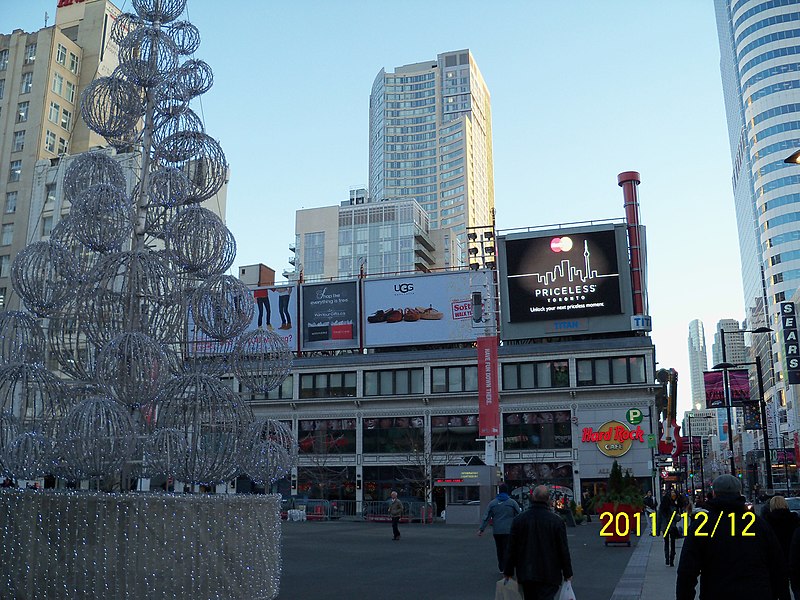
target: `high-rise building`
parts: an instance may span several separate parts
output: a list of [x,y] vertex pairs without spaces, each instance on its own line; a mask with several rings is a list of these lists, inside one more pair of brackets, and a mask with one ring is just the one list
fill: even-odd
[[[800,201],[800,166],[785,164],[784,159],[800,148],[800,67],[796,58],[800,53],[800,36],[798,32],[798,7],[796,2],[765,2],[761,0],[715,0],[721,59],[721,70],[733,170],[732,179],[740,248],[747,330],[770,325],[774,331],[780,330],[779,303],[789,300],[800,286],[800,220],[797,208]],[[786,407],[782,343],[766,335],[753,335],[753,352],[759,356],[764,367],[767,402],[774,398],[779,407]]]
[[382,69],[374,81],[370,97],[369,150],[369,195],[372,201],[416,200],[429,215],[431,229],[449,229],[461,248],[460,264],[466,264],[467,228],[492,226],[494,198],[490,94],[473,56],[468,49],[439,54],[436,60],[402,66],[389,73]]
[[[721,319],[717,324],[714,336],[714,342],[712,348],[712,358],[713,366],[725,362],[733,364],[741,364],[749,362],[750,351],[745,342],[744,332],[741,327],[739,322],[734,319]],[[723,360],[722,340],[721,329],[724,333],[725,356]]]
[[112,27],[120,11],[109,0],[94,0],[56,7],[55,24],[32,33],[18,29],[9,34],[0,34],[0,212],[0,295],[8,299],[10,266],[14,256],[33,238],[41,235],[42,231],[32,233],[28,229],[41,227],[43,222],[29,222],[31,198],[38,161],[48,159],[56,161],[60,156],[82,152],[96,146],[106,146],[105,140],[89,130],[81,119],[79,98],[83,90],[95,77],[109,75],[118,64],[116,46],[109,40]]
[[705,409],[705,390],[703,376],[703,372],[708,370],[708,360],[704,329],[703,324],[701,320],[695,319],[689,323],[688,352],[690,375],[692,406],[693,410],[700,410]]

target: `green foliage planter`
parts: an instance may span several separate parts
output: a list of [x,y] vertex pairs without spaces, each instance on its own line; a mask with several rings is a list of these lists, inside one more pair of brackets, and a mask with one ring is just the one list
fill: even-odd
[[[623,543],[630,546],[630,529],[635,514],[643,509],[643,499],[642,494],[629,471],[624,474],[618,463],[614,460],[609,477],[605,493],[596,495],[592,502],[592,509],[599,515],[602,526],[601,536],[606,546],[610,543]],[[622,513],[626,514],[627,518],[617,517]],[[604,520],[603,513],[608,514]]]

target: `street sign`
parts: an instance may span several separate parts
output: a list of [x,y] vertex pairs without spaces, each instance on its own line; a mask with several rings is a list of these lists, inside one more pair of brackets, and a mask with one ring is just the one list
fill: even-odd
[[657,447],[657,436],[654,434],[648,434],[646,435],[648,447],[649,448],[653,449]]
[[633,425],[637,425],[642,422],[643,418],[643,414],[641,410],[636,408],[631,408],[626,413],[626,418],[629,423]]

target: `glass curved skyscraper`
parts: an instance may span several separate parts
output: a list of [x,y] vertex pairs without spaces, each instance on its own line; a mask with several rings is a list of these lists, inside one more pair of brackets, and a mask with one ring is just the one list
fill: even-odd
[[431,229],[448,229],[465,250],[467,228],[492,225],[494,201],[490,95],[479,69],[469,49],[439,54],[436,60],[397,67],[391,74],[382,69],[374,81],[370,97],[369,186],[370,201],[415,199],[429,214]]
[[[721,69],[733,169],[732,179],[737,216],[748,329],[769,324],[776,332],[781,329],[778,314],[779,303],[792,299],[800,286],[800,166],[784,164],[784,159],[800,147],[800,2],[796,0],[715,0],[715,5],[721,53]],[[773,391],[779,404],[785,411],[786,403],[781,374],[783,367],[782,344],[769,345],[769,336],[755,336],[752,341],[753,347],[764,364],[776,367],[778,388]]]

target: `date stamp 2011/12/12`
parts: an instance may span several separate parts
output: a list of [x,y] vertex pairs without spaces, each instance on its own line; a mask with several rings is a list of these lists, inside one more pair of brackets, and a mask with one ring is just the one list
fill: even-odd
[[712,516],[705,512],[700,511],[694,514],[683,513],[679,515],[673,513],[663,531],[659,531],[655,512],[645,513],[638,512],[631,514],[624,512],[604,512],[599,515],[602,526],[600,533],[600,537],[626,537],[630,535],[640,536],[649,529],[654,537],[660,533],[666,537],[671,528],[676,527],[682,536],[712,537],[716,534],[727,535],[719,530],[720,526],[733,537],[739,536],[746,537],[755,537],[755,532],[751,530],[755,520],[755,514],[751,512],[720,514]]

